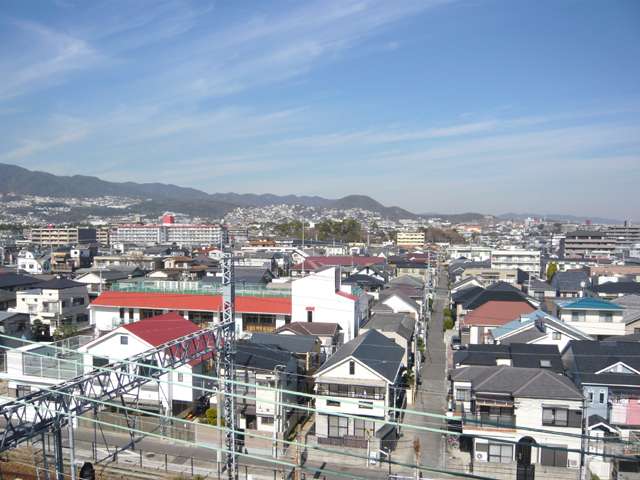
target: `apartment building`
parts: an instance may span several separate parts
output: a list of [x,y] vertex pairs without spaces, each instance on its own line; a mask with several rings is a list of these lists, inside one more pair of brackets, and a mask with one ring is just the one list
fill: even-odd
[[424,246],[425,242],[425,235],[424,231],[411,230],[409,231],[401,231],[397,232],[396,243],[398,246],[405,247],[420,247]]
[[540,252],[537,250],[511,249],[504,249],[502,250],[492,250],[491,255],[491,268],[499,270],[512,270],[519,269],[528,273],[536,275],[540,274],[541,265],[540,256]]
[[96,228],[72,227],[62,227],[48,226],[39,228],[32,228],[28,234],[28,237],[33,245],[45,247],[56,247],[70,245],[74,245],[80,243],[95,243],[97,240]]
[[576,257],[580,258],[599,257],[607,258],[613,254],[616,248],[616,241],[609,236],[607,232],[597,231],[577,230],[572,232],[567,233],[562,243],[562,247],[565,257]]
[[222,242],[227,243],[228,239],[227,230],[220,224],[184,224],[166,223],[164,224],[127,224],[114,226],[109,234],[110,243],[130,243],[140,245],[170,244],[175,243],[181,245],[218,245]]

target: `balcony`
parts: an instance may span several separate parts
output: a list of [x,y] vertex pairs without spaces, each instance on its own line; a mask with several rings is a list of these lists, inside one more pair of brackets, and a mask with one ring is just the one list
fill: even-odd
[[475,413],[467,413],[463,415],[463,422],[467,428],[491,429],[500,430],[516,430],[516,419],[515,415],[503,414]]

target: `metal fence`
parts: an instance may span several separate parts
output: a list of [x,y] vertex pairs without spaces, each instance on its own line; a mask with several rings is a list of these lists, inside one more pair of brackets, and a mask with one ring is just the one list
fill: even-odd
[[[155,293],[178,293],[198,295],[222,295],[222,284],[190,281],[146,281],[132,282],[115,282],[110,286],[111,291],[126,292]],[[241,296],[272,297],[291,297],[291,292],[265,288],[262,284],[248,284],[237,283],[235,289],[236,295]]]
[[22,352],[23,375],[60,380],[70,379],[84,373],[83,355],[78,353],[62,353],[50,346],[44,346],[33,349],[31,352]]

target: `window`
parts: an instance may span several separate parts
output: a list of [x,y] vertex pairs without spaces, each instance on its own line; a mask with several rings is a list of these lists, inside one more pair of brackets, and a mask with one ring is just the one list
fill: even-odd
[[545,466],[567,467],[567,456],[566,445],[559,445],[554,448],[548,448],[542,447],[540,448],[541,454],[541,464]]
[[313,311],[309,310],[307,310],[307,322],[312,322],[313,320]]
[[349,363],[349,374],[351,375],[355,375],[355,361],[351,360]]
[[109,359],[105,357],[94,356],[93,359],[93,367],[101,367],[106,365],[109,363]]
[[511,463],[513,458],[513,452],[512,445],[494,444],[489,444],[488,453],[488,461],[495,463]]
[[331,400],[327,400],[326,403],[327,406],[338,407],[340,407],[341,403],[338,401]]
[[551,361],[547,359],[543,359],[541,360],[540,361],[540,367],[543,368],[551,368]]
[[123,345],[128,345],[128,336],[126,335],[121,335],[120,338],[120,344]]
[[588,394],[588,399],[590,403],[593,403],[594,397],[594,395],[593,391],[589,391]]
[[266,417],[261,417],[263,426],[264,425],[273,425],[274,423],[274,418],[272,417],[268,417],[264,416]]
[[72,300],[72,305],[75,306],[84,305],[84,298],[82,297],[74,297]]
[[600,313],[600,318],[601,322],[605,322],[610,323],[613,321],[613,313],[609,311],[604,311]]
[[599,393],[599,402],[600,404],[604,404],[605,402],[605,395],[604,391],[601,390]]
[[130,322],[133,321],[134,317],[134,309],[130,309],[132,308],[128,309],[128,317]]
[[328,418],[328,436],[335,438],[342,438],[348,434],[348,418],[329,415]]
[[284,318],[285,325],[287,325],[291,323],[291,315],[285,315]]
[[554,331],[553,333],[552,331],[552,339],[555,340],[561,340],[562,338],[562,334],[559,332]]
[[574,312],[571,312],[571,321],[574,322],[582,322],[586,320],[585,312],[576,311],[572,311]]
[[180,372],[179,372],[177,376],[177,381],[179,382],[183,382],[184,380],[184,374]]
[[373,409],[373,402],[371,401],[359,401],[358,404],[358,408],[361,409]]
[[543,407],[542,423],[546,426],[568,426],[568,410],[565,408]]
[[471,391],[468,389],[463,389],[460,388],[456,389],[456,401],[470,401],[471,399]]
[[120,308],[119,311],[119,318],[122,320],[124,320],[125,316],[125,310],[124,308]]
[[372,436],[375,434],[375,422],[359,419],[354,419],[354,436],[360,438],[367,438],[369,435]]

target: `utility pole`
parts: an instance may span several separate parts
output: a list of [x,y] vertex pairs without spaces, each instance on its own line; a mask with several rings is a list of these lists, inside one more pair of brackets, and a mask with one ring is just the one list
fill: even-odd
[[273,428],[273,456],[276,460],[278,457],[278,436],[281,430],[282,430],[281,425],[281,406],[280,369],[285,369],[284,365],[276,365],[274,369],[275,387],[276,388],[275,393],[274,421]]

